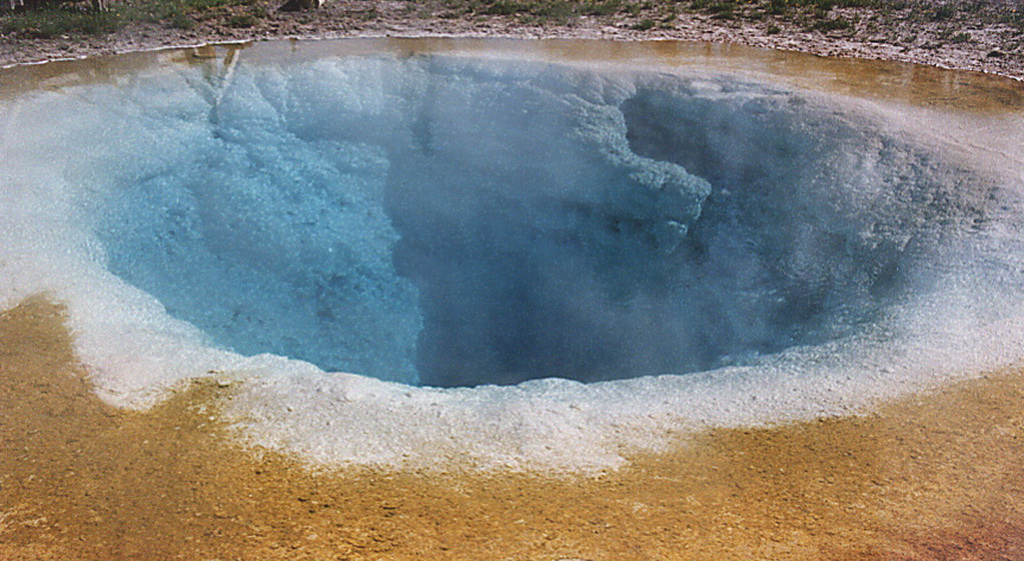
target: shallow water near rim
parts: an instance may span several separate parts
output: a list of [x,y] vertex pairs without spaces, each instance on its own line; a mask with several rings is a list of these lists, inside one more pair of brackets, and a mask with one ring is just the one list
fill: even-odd
[[[936,379],[1019,360],[1021,181],[1021,105],[1019,88],[984,77],[867,63],[880,86],[862,88],[840,70],[854,63],[759,51],[688,46],[376,40],[183,51],[125,57],[131,72],[88,72],[110,62],[87,62],[82,70],[44,79],[57,90],[12,92],[3,106],[6,258],[3,305],[45,291],[67,300],[81,350],[108,400],[142,405],[181,378],[210,372],[246,380],[249,393],[237,413],[260,444],[295,447],[317,460],[392,463],[429,461],[465,447],[480,464],[568,468],[614,466],[624,448],[658,446],[658,434],[702,423],[751,423],[841,411]],[[442,390],[408,387],[512,384],[539,379],[515,387]],[[884,99],[892,83],[912,84],[919,73],[922,83]],[[569,440],[581,451],[577,460],[557,451]],[[399,384],[321,372],[352,372]]]

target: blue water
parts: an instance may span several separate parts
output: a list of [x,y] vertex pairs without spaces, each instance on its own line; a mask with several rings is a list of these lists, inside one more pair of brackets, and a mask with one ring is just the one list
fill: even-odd
[[[229,75],[210,76],[188,68],[167,79],[174,98],[153,96],[162,89],[141,81],[97,101],[143,107],[150,127],[166,136],[166,165],[103,175],[114,182],[87,203],[98,208],[96,229],[114,273],[159,298],[171,314],[199,326],[215,344],[246,354],[273,353],[306,360],[328,370],[355,372],[408,383],[445,386],[509,383],[552,376],[591,381],[703,370],[849,334],[877,317],[906,293],[929,283],[919,266],[945,238],[984,218],[985,192],[977,179],[846,109],[794,92],[732,78],[606,72],[538,63],[487,61],[440,57],[331,59],[287,65],[237,65]],[[96,165],[119,169],[132,157],[128,151]]]

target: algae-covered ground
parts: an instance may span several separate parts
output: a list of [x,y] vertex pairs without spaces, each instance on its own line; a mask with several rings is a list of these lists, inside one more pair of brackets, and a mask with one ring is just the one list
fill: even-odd
[[765,428],[720,429],[692,437],[665,453],[633,457],[628,468],[596,477],[550,477],[526,473],[498,474],[451,470],[443,474],[362,469],[320,473],[277,453],[247,450],[235,443],[218,415],[234,391],[215,382],[197,382],[147,413],[114,409],[98,400],[74,354],[61,306],[34,297],[0,315],[0,559],[12,561],[227,560],[527,560],[531,561],[762,560],[1024,560],[1024,378],[1017,369],[996,373],[933,393],[897,400],[866,416],[832,418]]

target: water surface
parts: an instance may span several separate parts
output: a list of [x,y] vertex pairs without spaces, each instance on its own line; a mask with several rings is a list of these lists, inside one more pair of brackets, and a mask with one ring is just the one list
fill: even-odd
[[5,269],[0,294],[5,307],[41,291],[67,302],[79,350],[106,400],[143,407],[183,377],[213,374],[245,381],[246,394],[234,412],[256,442],[296,450],[323,462],[428,463],[458,449],[483,464],[581,469],[617,465],[625,448],[658,446],[666,432],[705,423],[731,425],[849,411],[883,397],[1020,359],[1022,97],[1019,85],[982,75],[876,62],[846,61],[743,48],[673,43],[433,40],[353,40],[186,49],[5,70],[2,102]]

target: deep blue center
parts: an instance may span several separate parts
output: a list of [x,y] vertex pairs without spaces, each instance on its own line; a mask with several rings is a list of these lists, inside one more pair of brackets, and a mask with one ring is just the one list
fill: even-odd
[[[196,324],[217,344],[248,354],[269,352],[310,361],[327,370],[356,372],[391,380],[438,386],[505,384],[552,376],[591,381],[699,371],[842,336],[875,318],[910,281],[915,264],[952,224],[981,212],[963,199],[963,173],[945,168],[925,151],[880,132],[866,121],[792,93],[726,78],[702,79],[646,74],[614,75],[547,65],[436,58],[354,58],[290,66],[240,67],[223,83],[190,75],[180,78],[194,94],[153,108],[154,121],[189,140],[168,146],[180,164],[120,182],[101,202],[103,219],[97,227],[112,271],[160,299],[172,315]],[[134,102],[149,103],[141,90]]]

